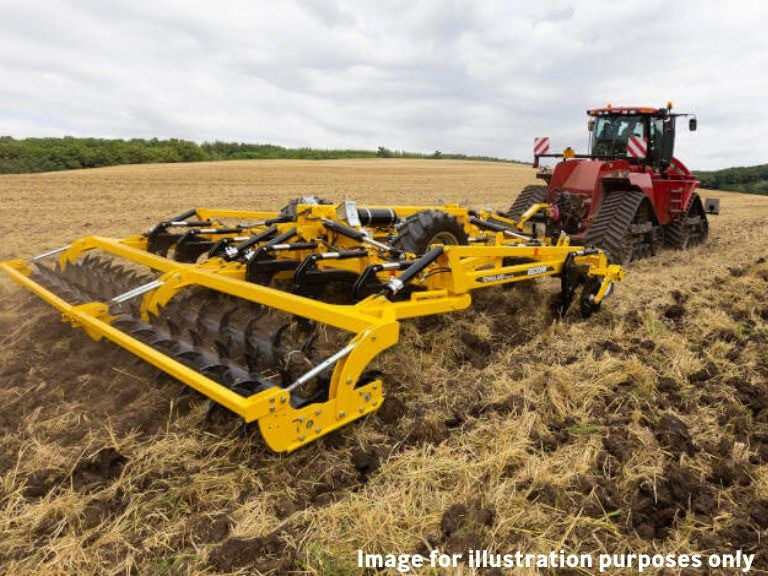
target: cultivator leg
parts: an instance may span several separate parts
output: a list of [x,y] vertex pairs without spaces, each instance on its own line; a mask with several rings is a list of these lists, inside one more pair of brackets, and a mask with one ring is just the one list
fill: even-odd
[[[117,240],[90,235],[64,249],[32,260],[0,263],[1,270],[61,311],[65,319],[97,339],[107,338],[192,387],[248,422],[257,421],[268,446],[277,451],[290,451],[377,409],[383,400],[382,381],[369,366],[377,355],[397,342],[401,319],[463,309],[470,305],[472,289],[551,276],[562,278],[564,311],[581,288],[580,309],[585,316],[594,312],[622,274],[599,250],[570,247],[563,237],[555,245],[520,233],[514,222],[452,206],[426,210],[415,207],[356,209],[352,202],[335,207],[317,202],[297,202],[281,213],[265,213],[203,210],[191,211],[156,226],[146,234]],[[400,235],[393,222],[405,218]],[[236,225],[222,223],[226,218],[242,220]],[[446,237],[451,245],[434,244]]]

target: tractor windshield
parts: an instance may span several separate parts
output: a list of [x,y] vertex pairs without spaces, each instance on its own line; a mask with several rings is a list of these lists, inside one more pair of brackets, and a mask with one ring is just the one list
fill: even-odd
[[604,116],[598,117],[592,138],[592,154],[596,156],[614,156],[625,155],[627,150],[627,143],[630,136],[645,137],[645,121],[642,115],[623,115],[619,116]]

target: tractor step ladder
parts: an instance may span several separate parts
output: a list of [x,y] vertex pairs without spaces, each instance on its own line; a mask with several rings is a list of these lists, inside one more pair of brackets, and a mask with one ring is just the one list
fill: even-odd
[[668,201],[669,205],[668,210],[671,214],[677,215],[682,213],[683,211],[682,201],[683,189],[682,187],[675,189],[669,189]]

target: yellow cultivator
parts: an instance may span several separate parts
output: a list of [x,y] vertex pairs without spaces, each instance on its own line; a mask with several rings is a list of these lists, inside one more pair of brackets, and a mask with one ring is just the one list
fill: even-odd
[[605,254],[599,249],[569,246],[567,236],[551,238],[547,204],[532,205],[518,220],[484,211],[476,212],[453,204],[436,207],[359,207],[350,200],[335,206],[313,197],[293,201],[279,213],[196,209],[157,224],[145,234],[119,239],[89,236],[35,258],[0,263],[4,272],[62,312],[63,318],[96,339],[108,339],[178,379],[249,422],[257,421],[266,443],[275,451],[291,451],[379,408],[384,396],[380,372],[368,368],[375,356],[398,341],[400,320],[464,309],[470,305],[472,289],[554,276],[561,280],[561,314],[576,298],[583,316],[594,312],[624,273],[618,266],[608,264]]

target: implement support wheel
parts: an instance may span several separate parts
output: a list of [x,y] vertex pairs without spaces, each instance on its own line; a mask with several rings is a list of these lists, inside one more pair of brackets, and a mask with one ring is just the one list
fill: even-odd
[[403,224],[398,227],[398,234],[392,243],[396,249],[418,255],[424,254],[432,244],[455,245],[468,245],[468,236],[461,223],[453,216],[438,210],[425,210],[414,214],[407,218]]

